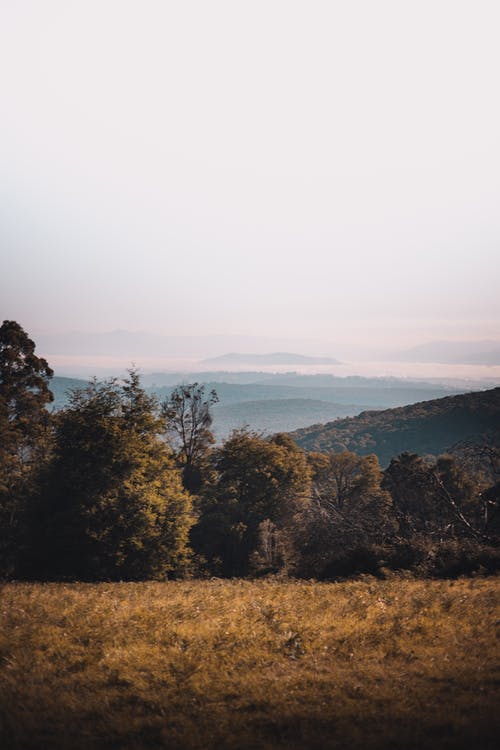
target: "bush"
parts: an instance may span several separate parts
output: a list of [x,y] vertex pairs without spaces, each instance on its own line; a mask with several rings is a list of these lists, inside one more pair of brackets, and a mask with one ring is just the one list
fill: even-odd
[[351,549],[339,550],[337,554],[333,555],[317,577],[321,580],[331,580],[341,578],[346,578],[363,574],[372,575],[378,577],[382,575],[381,570],[385,564],[385,560],[387,552],[385,547],[377,545],[361,545]]
[[500,570],[500,549],[478,544],[468,540],[448,540],[437,544],[432,567],[428,572],[431,576],[442,578],[456,578],[460,576],[480,573],[492,574]]

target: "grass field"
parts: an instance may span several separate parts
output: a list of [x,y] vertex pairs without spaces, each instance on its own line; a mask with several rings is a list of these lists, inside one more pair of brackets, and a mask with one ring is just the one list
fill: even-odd
[[100,748],[135,750],[143,748],[292,748],[419,749],[436,748],[493,749],[500,728],[498,694],[500,671],[496,631],[500,620],[497,579],[476,579],[452,581],[365,580],[334,584],[264,581],[199,581],[134,584],[7,584],[0,592],[0,747],[36,750]]

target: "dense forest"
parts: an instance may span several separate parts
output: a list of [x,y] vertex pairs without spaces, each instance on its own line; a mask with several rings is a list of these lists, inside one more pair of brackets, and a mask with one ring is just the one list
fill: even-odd
[[333,451],[351,450],[361,455],[375,454],[383,466],[387,466],[394,456],[404,451],[435,456],[454,450],[454,446],[466,440],[477,444],[488,443],[500,444],[500,387],[485,391],[470,393],[425,401],[407,406],[379,411],[366,411],[354,417],[338,420],[321,425],[314,425],[296,431],[293,436],[297,443],[306,450]]
[[[72,390],[67,405],[57,412],[48,409],[54,397],[49,387],[53,373],[48,363],[35,354],[35,344],[15,321],[5,321],[0,328],[0,576],[33,580],[139,580],[199,576],[258,576],[273,574],[329,580],[360,573],[383,576],[392,570],[407,570],[430,577],[497,570],[499,555],[500,453],[497,428],[500,389],[428,402],[390,412],[363,414],[356,420],[343,420],[324,429],[340,429],[345,423],[362,425],[351,441],[336,442],[326,452],[324,443],[310,444],[315,450],[307,452],[286,433],[266,437],[248,430],[236,430],[216,446],[212,430],[212,410],[219,400],[216,390],[197,383],[176,386],[162,400],[143,389],[138,373],[133,368],[125,379],[94,380]],[[420,453],[402,451],[389,438],[405,429],[420,434]],[[451,455],[438,455],[452,431],[463,425],[462,442]],[[386,438],[383,471],[375,448]],[[374,424],[379,426],[379,432],[361,442]]]

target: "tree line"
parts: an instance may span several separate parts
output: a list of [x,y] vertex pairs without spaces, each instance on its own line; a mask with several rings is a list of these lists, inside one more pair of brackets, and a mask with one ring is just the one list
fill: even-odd
[[255,576],[273,573],[327,580],[359,573],[384,575],[391,570],[408,570],[421,575],[453,575],[498,569],[500,520],[500,451],[493,445],[460,445],[454,455],[430,460],[408,452],[394,458],[383,472],[375,455],[360,456],[352,452],[306,453],[286,433],[265,437],[248,430],[235,431],[222,445],[214,445],[211,410],[218,396],[197,383],[177,386],[163,403],[144,392],[138,372],[132,369],[125,379],[94,380],[72,392],[66,409],[50,412],[52,371],[47,362],[35,354],[35,344],[16,321],[5,321],[0,328],[0,577],[45,580],[158,580],[182,576]]

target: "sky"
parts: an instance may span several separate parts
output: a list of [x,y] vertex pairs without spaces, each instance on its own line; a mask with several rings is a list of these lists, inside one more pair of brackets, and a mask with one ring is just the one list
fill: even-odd
[[251,336],[292,342],[305,340],[387,348],[414,345],[434,339],[500,339],[500,98],[498,94],[500,5],[497,0],[394,0],[327,2],[282,0],[218,1],[0,0],[0,316],[18,320],[32,336],[77,331],[145,331],[172,336]]

